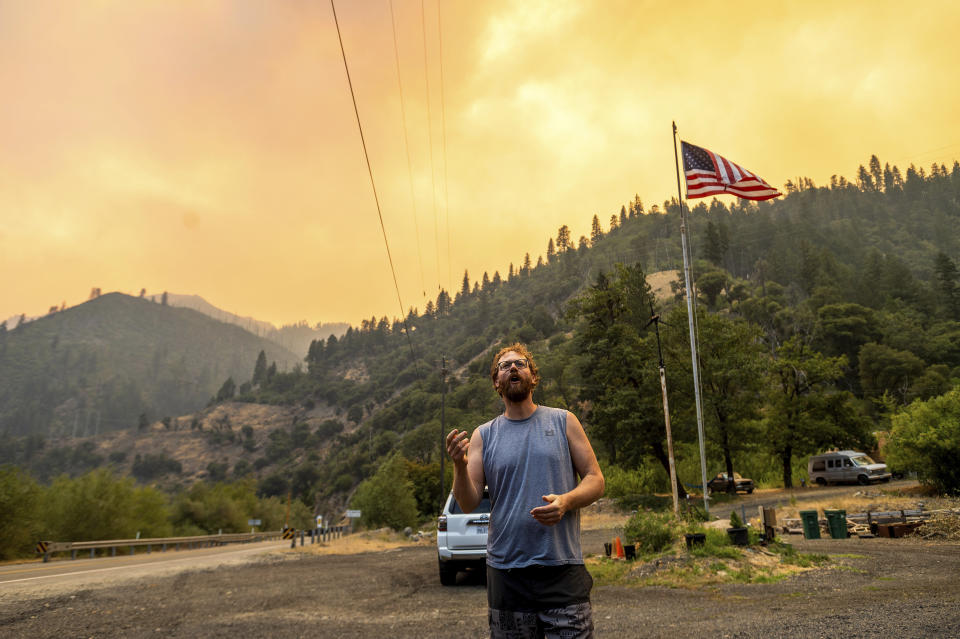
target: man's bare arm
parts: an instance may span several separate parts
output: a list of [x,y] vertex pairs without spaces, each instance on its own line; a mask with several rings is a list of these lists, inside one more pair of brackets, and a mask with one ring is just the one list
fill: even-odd
[[483,443],[479,431],[475,431],[472,438],[468,438],[466,431],[460,431],[453,429],[446,437],[447,452],[453,462],[454,475],[453,492],[455,499],[464,512],[469,513],[475,509],[483,497],[483,488],[485,484],[482,461],[482,447]]
[[577,473],[581,478],[580,483],[572,490],[561,495],[550,494],[542,497],[547,504],[533,509],[529,512],[540,524],[553,525],[559,522],[566,512],[588,506],[603,495],[605,482],[594,452],[578,419],[572,413],[567,412],[566,432],[572,460]]

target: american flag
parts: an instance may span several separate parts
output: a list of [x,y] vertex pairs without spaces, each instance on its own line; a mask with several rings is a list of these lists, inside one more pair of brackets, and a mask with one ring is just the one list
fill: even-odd
[[783,195],[758,176],[730,161],[706,149],[681,141],[682,152],[688,199],[700,198],[718,194],[731,194],[744,199],[753,200],[766,200]]

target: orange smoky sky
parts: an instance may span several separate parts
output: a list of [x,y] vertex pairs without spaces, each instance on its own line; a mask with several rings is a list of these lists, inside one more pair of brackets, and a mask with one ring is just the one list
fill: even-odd
[[[403,306],[423,308],[441,287],[458,290],[465,269],[473,280],[520,264],[528,251],[535,262],[562,224],[569,224],[574,240],[588,233],[594,213],[604,223],[637,193],[648,206],[677,195],[670,121],[676,120],[683,138],[722,154],[778,185],[802,175],[825,184],[833,173],[851,178],[872,153],[902,168],[960,158],[959,4],[955,2],[741,2],[679,2],[523,0],[466,1],[340,0],[336,9]],[[330,6],[325,1],[0,1],[0,319],[16,314],[38,315],[54,304],[82,302],[94,286],[106,291],[199,294],[222,309],[278,323],[348,321],[400,313]]]

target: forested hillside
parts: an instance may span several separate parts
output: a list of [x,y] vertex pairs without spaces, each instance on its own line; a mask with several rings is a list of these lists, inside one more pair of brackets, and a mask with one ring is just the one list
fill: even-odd
[[[373,317],[342,335],[312,342],[303,369],[280,373],[268,365],[275,356],[247,351],[236,372],[222,370],[214,383],[222,409],[236,402],[284,405],[294,413],[288,427],[274,427],[265,445],[245,445],[225,477],[255,477],[261,496],[280,495],[287,491],[321,512],[334,513],[352,497],[369,514],[384,503],[372,486],[391,486],[412,495],[420,515],[434,513],[439,503],[441,414],[447,427],[472,428],[496,415],[501,407],[489,381],[490,356],[499,346],[518,340],[530,344],[544,376],[534,400],[571,409],[580,416],[606,470],[609,494],[666,489],[663,418],[650,306],[664,317],[661,329],[681,482],[699,483],[686,308],[681,287],[665,299],[654,300],[645,276],[681,268],[679,208],[675,200],[647,207],[636,196],[618,210],[594,216],[590,237],[572,238],[566,224],[547,242],[545,254],[520,256],[500,272],[464,275],[459,291],[443,291],[423,309],[411,309],[405,318]],[[956,264],[960,242],[960,164],[902,171],[872,158],[853,183],[839,177],[820,187],[803,177],[787,184],[785,198],[761,203],[708,201],[695,204],[690,212],[709,473],[735,469],[766,483],[792,484],[805,475],[806,455],[833,446],[857,447],[883,455],[874,433],[890,429],[890,419],[912,402],[944,395],[960,380],[960,276]],[[319,410],[335,419],[309,420]]]
[[248,377],[252,361],[263,348],[283,368],[296,366],[298,358],[278,345],[258,337],[234,325],[221,323],[193,310],[168,306],[114,292],[8,330],[0,326],[0,434],[17,435],[76,437],[119,429],[136,429],[141,421],[183,414],[203,407],[228,377]]

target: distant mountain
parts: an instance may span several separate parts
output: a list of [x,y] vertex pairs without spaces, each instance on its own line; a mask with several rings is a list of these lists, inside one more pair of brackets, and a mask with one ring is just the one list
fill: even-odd
[[239,385],[250,379],[260,350],[281,370],[289,370],[301,361],[301,357],[270,340],[263,339],[235,325],[217,321],[195,310],[170,306],[112,292],[69,309],[53,313],[0,334],[0,433],[19,434],[70,435],[136,427],[141,413],[151,420],[193,412],[203,407],[229,376]]
[[[275,342],[302,357],[306,355],[311,342],[315,340],[324,340],[331,335],[342,336],[350,326],[346,323],[319,323],[314,327],[309,326],[305,321],[291,325],[286,325],[278,329],[273,324],[247,316],[240,316],[214,306],[198,295],[187,295],[167,293],[167,303],[171,306],[190,308],[223,322],[237,325],[258,336]],[[145,296],[152,301],[158,302],[162,301],[163,294]]]

